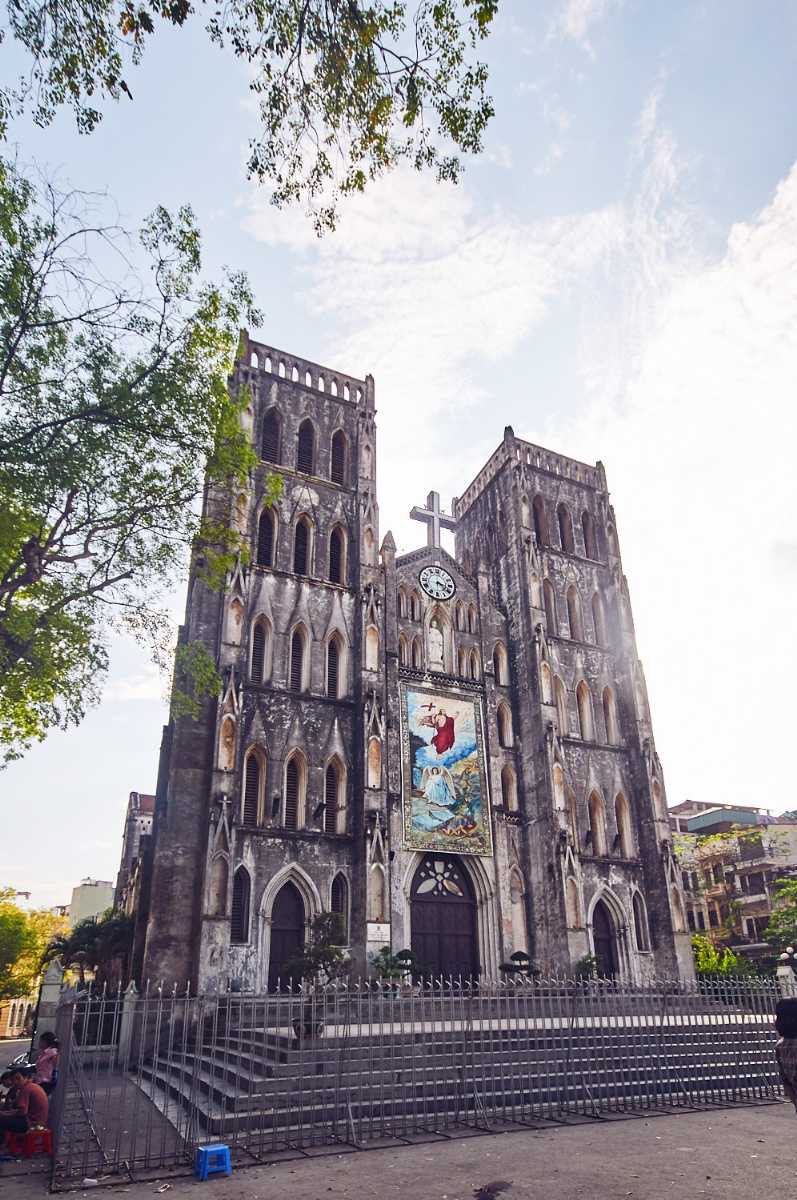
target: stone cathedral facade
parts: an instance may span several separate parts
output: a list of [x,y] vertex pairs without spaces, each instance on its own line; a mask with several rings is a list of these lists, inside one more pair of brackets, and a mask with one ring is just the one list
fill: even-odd
[[[251,403],[244,417],[261,461],[244,492],[205,495],[206,512],[234,520],[252,549],[217,591],[191,572],[182,640],[203,642],[217,660],[224,688],[197,719],[181,718],[163,731],[150,878],[141,912],[144,978],[189,981],[201,990],[278,988],[319,912],[336,911],[355,974],[364,974],[381,948],[412,949],[420,970],[430,975],[496,977],[512,953],[526,953],[542,972],[570,972],[582,957],[594,953],[601,971],[632,983],[692,970],[680,878],[672,855],[665,792],[604,471],[523,442],[508,427],[495,453],[444,515],[435,492],[411,514],[426,524],[426,545],[399,557],[391,533],[381,536],[377,498],[377,438],[374,381],[354,378],[248,340],[230,385],[249,384]],[[264,504],[266,480],[275,471],[284,481],[280,500]],[[455,530],[455,557],[440,547],[440,527]]]

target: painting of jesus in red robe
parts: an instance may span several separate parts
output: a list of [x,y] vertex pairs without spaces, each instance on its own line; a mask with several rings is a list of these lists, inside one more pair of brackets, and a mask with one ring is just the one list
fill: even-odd
[[429,708],[433,710],[423,717],[419,723],[434,728],[436,732],[430,741],[435,748],[438,755],[442,755],[454,745],[455,740],[454,717],[449,715],[441,708],[435,709],[430,703]]

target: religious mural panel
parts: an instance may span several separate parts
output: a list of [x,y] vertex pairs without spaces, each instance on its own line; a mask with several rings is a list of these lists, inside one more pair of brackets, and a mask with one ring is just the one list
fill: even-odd
[[492,854],[492,839],[479,698],[401,683],[402,710],[403,844],[405,849],[432,850],[487,856]]

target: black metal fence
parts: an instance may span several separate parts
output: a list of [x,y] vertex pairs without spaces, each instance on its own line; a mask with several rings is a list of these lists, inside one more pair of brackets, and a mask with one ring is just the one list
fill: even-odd
[[210,1140],[229,1143],[238,1164],[267,1161],[291,1151],[344,1143],[360,1147],[476,1129],[487,1131],[581,1119],[774,1100],[781,1094],[773,1053],[776,985],[768,980],[662,981],[642,988],[595,980],[533,979],[512,982],[438,981],[409,986],[369,983],[265,995],[190,995],[162,992],[85,997],[61,1007],[58,1031],[62,1046],[61,1075],[53,1106],[55,1187],[78,1186],[84,1178],[133,1177],[188,1165],[198,1144]]

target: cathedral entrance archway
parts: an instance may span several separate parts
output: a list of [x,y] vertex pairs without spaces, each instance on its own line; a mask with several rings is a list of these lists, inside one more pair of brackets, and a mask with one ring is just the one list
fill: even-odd
[[268,991],[275,991],[280,987],[290,986],[292,982],[290,975],[285,969],[285,964],[303,951],[306,919],[304,902],[298,889],[292,882],[286,882],[279,891],[272,906],[268,980]]
[[615,926],[611,914],[603,901],[599,900],[594,907],[592,918],[592,924],[594,951],[598,975],[607,978],[613,978],[619,974],[619,959]]
[[429,854],[423,858],[414,875],[410,894],[411,948],[419,967],[419,973],[427,976],[468,978],[479,974],[477,942],[476,902],[470,879],[460,860],[452,856],[440,854]]

